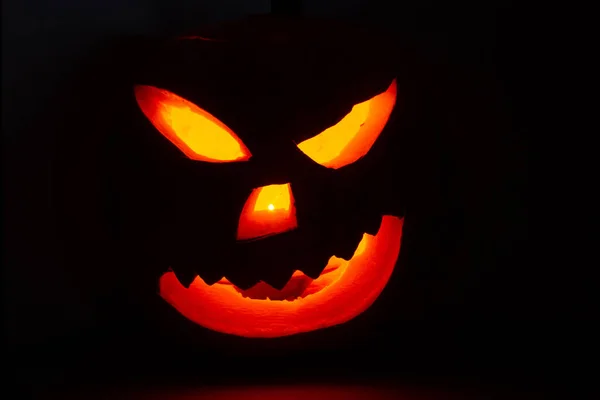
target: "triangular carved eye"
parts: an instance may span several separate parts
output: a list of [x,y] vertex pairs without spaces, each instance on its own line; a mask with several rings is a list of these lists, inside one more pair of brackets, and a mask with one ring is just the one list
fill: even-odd
[[347,115],[335,125],[317,135],[302,142],[297,145],[300,150],[314,161],[326,167],[336,169],[343,167],[356,161],[367,154],[384,128],[390,116],[396,101],[397,86],[395,78],[386,91],[364,102],[355,105]]
[[136,100],[142,111],[155,128],[190,158],[196,160],[218,163],[245,161],[251,158],[251,153],[241,140],[233,131],[211,114],[185,99],[165,90],[150,86],[136,85],[135,90]]

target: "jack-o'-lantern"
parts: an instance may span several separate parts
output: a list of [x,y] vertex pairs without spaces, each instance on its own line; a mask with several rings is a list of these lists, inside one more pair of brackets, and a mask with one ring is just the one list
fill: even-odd
[[129,134],[131,143],[142,143],[157,172],[153,197],[148,195],[157,229],[156,253],[164,271],[159,278],[159,295],[187,319],[213,331],[245,337],[281,337],[346,323],[369,308],[388,284],[400,252],[403,222],[399,208],[395,208],[390,159],[396,157],[392,138],[398,133],[391,126],[398,108],[399,84],[385,44],[374,40],[361,30],[338,30],[328,27],[328,23],[254,17],[245,21],[205,30],[201,36],[188,36],[162,41],[149,49],[131,92],[138,109],[135,134]]

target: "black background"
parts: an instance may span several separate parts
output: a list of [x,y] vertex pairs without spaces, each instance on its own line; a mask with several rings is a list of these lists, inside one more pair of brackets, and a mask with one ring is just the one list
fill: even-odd
[[[171,34],[191,29],[203,23],[270,11],[270,2],[220,2],[218,6],[200,2],[136,3],[43,3],[8,1],[3,3],[3,226],[3,269],[4,321],[8,359],[17,382],[41,394],[46,388],[71,389],[85,384],[106,389],[118,385],[154,387],[204,383],[241,384],[366,383],[382,381],[438,388],[449,386],[495,392],[547,385],[557,355],[548,351],[549,329],[555,322],[543,271],[528,256],[526,194],[526,149],[532,93],[528,86],[532,68],[532,33],[537,27],[529,11],[507,1],[469,5],[441,2],[303,2],[304,14],[356,19],[393,30],[430,63],[454,78],[440,95],[448,98],[448,119],[460,134],[442,138],[435,174],[424,175],[423,191],[434,186],[441,200],[422,209],[419,229],[405,239],[412,251],[404,254],[404,294],[395,297],[385,293],[360,326],[374,327],[350,333],[337,327],[315,338],[298,337],[272,343],[222,340],[216,336],[191,330],[175,316],[164,323],[173,330],[164,337],[138,322],[127,323],[127,316],[105,315],[102,296],[87,296],[85,284],[73,278],[62,264],[69,247],[56,244],[56,207],[53,195],[57,137],[65,114],[48,118],[46,105],[55,104],[63,88],[88,54],[108,39],[143,34]],[[198,351],[186,346],[190,337],[196,336]],[[402,303],[391,305],[391,299],[402,299]],[[181,334],[179,345],[171,340]],[[157,300],[157,313],[163,305]]]

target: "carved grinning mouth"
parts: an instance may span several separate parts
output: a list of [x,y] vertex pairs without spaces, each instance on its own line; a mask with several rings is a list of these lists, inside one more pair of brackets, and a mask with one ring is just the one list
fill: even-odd
[[[265,300],[291,301],[305,297],[318,292],[325,288],[337,280],[345,271],[350,261],[334,256],[329,259],[327,266],[316,279],[312,279],[301,271],[296,270],[286,284],[281,290],[277,289],[265,282],[261,281],[248,289],[244,290],[239,288],[232,283],[225,277],[214,284],[217,285],[228,285],[232,287],[245,298]],[[364,234],[362,239],[354,253],[354,257],[362,254],[366,246],[366,242],[371,235]],[[196,280],[201,278],[197,277]]]
[[377,235],[364,234],[352,258],[347,261],[334,256],[330,258],[328,265],[320,276],[313,280],[307,279],[302,272],[297,271],[280,292],[266,284],[260,283],[244,292],[225,279],[208,286],[198,275],[187,289],[183,286],[172,271],[163,274],[159,282],[159,295],[188,319],[202,326],[219,332],[247,337],[281,337],[327,327],[343,323],[355,317],[371,306],[387,284],[393,271],[400,249],[402,234],[403,219],[385,215]]

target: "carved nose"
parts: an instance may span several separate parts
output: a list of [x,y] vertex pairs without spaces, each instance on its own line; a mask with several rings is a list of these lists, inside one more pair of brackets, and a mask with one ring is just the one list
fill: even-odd
[[241,240],[258,239],[292,230],[297,227],[296,211],[290,183],[283,184],[269,185],[253,189],[250,195],[246,201],[241,213],[238,225],[237,234],[237,240]]

